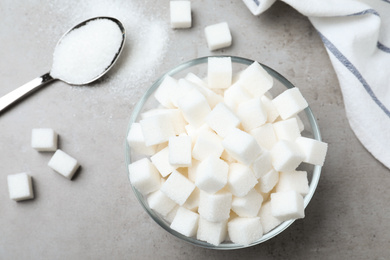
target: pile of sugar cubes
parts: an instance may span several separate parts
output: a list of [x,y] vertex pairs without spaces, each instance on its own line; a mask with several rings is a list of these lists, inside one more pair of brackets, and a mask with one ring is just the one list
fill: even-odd
[[[80,166],[77,160],[63,151],[57,148],[58,146],[58,135],[52,128],[33,128],[31,136],[31,147],[40,152],[54,152],[48,164],[48,166],[61,175],[68,179],[72,179],[75,173]],[[32,181],[32,177],[28,173],[22,172],[23,173],[12,174],[7,176],[8,187],[10,199],[17,201],[20,201],[34,198],[34,194]]]
[[255,62],[238,73],[233,74],[231,57],[210,57],[208,59],[207,78],[202,78],[190,72],[184,78],[176,79],[167,75],[153,95],[161,106],[142,113],[140,120],[131,125],[127,140],[133,152],[142,155],[128,166],[131,184],[144,195],[150,208],[159,214],[169,223],[172,229],[186,236],[196,238],[214,245],[227,241],[242,245],[251,244],[285,220],[304,218],[304,197],[309,191],[307,172],[296,169],[302,162],[322,166],[327,152],[327,143],[301,136],[304,125],[297,114],[309,106],[298,88],[291,88],[272,98],[269,92],[273,85],[273,79],[259,63]]

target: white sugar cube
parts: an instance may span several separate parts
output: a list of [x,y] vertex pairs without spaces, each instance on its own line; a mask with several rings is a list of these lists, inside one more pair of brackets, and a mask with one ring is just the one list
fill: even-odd
[[194,87],[202,93],[205,97],[210,107],[210,108],[214,108],[217,103],[223,102],[223,96],[215,92],[208,87],[207,83],[194,74],[192,73],[188,73],[184,79],[188,82],[186,83],[194,84]]
[[259,145],[263,148],[268,149],[266,150],[271,150],[277,141],[277,140],[273,125],[272,123],[267,123],[259,127],[255,128],[250,131],[250,133],[256,140]]
[[169,176],[166,181],[165,181],[161,187],[161,191],[171,199],[181,206],[182,206],[191,194],[195,188],[195,185],[189,180],[184,176],[177,171],[175,169]]
[[216,134],[212,131],[208,130],[204,130],[199,133],[193,148],[192,155],[193,158],[200,161],[203,160],[209,156],[214,155],[212,156],[220,157],[224,149],[222,145],[222,139]]
[[188,72],[184,78],[185,79],[188,81],[193,83],[199,86],[205,87],[208,88],[208,86],[206,82],[202,79],[193,73],[191,72],[189,72],[189,74]]
[[278,140],[283,140],[281,139],[293,141],[300,136],[301,136],[298,123],[296,118],[294,117],[292,118],[280,121],[273,123],[274,131]]
[[296,169],[301,163],[305,157],[304,154],[296,143],[291,141],[285,140],[279,140],[274,146],[271,151],[272,163],[275,170],[280,171],[291,171]]
[[305,109],[308,105],[307,101],[305,99],[298,88],[295,87],[290,89],[286,90],[278,96],[273,99],[272,101],[280,115],[282,119],[287,119],[295,115]]
[[49,128],[34,128],[33,130],[32,128],[31,144],[32,148],[37,149],[35,150],[43,152],[52,151],[56,151],[57,149],[57,144],[58,136],[56,132],[53,129]]
[[163,216],[167,216],[168,214],[177,204],[169,198],[163,193],[159,190],[156,191],[148,195],[147,200],[148,204],[150,208]]
[[200,195],[200,189],[196,187],[195,188],[191,194],[183,205],[183,207],[184,207],[195,212],[196,211],[197,211],[199,205]]
[[206,99],[196,88],[187,93],[184,97],[178,101],[178,106],[181,110],[186,121],[192,125],[196,127],[200,127],[204,122],[206,116],[210,113],[211,109]]
[[271,194],[271,205],[272,215],[277,218],[283,221],[287,221],[287,220],[303,218],[304,216],[304,201],[302,195],[294,191],[288,191],[284,192],[277,192]]
[[243,71],[240,75],[239,79],[236,84],[243,86],[249,94],[250,93],[252,97],[260,97],[264,95],[268,90],[272,88],[273,84],[273,78],[259,63],[255,61]]
[[212,194],[203,191],[200,192],[200,197],[198,211],[200,216],[211,222],[220,222],[228,219],[230,214],[232,198],[232,194],[228,192],[224,191],[219,192]]
[[248,193],[248,194],[242,197],[233,197],[232,204],[232,209],[238,216],[243,217],[253,217],[257,216],[258,213],[263,201],[263,197],[254,189],[251,189]]
[[172,95],[171,100],[172,98],[172,102],[177,108],[178,106],[178,104],[182,98],[188,94],[191,91],[197,88],[195,84],[192,84],[188,81],[182,78],[181,77],[178,81],[178,86],[179,86]]
[[131,126],[127,137],[127,141],[129,145],[134,151],[134,152],[145,155],[151,155],[155,153],[158,145],[146,146],[140,123],[138,123],[134,122]]
[[195,236],[198,228],[199,216],[200,215],[183,207],[180,207],[177,211],[175,216],[170,226],[172,229],[188,237],[190,237]]
[[239,126],[240,122],[240,119],[223,103],[218,103],[214,108],[207,116],[205,119],[206,123],[210,126],[210,128],[214,130],[219,136],[224,137],[233,129],[234,129]]
[[232,38],[229,27],[227,22],[223,22],[211,25],[210,25],[204,28],[207,43],[210,50],[211,51],[217,50],[222,48],[229,47],[232,43]]
[[203,131],[209,130],[213,131],[212,130],[207,124],[203,124],[202,126],[198,127],[194,127],[193,125],[187,124],[185,127],[187,133],[191,138],[193,145],[194,145],[198,137],[199,133],[201,133]]
[[237,114],[241,121],[243,126],[244,130],[249,132],[249,131],[253,129],[261,126],[265,124],[267,120],[267,115],[266,111],[263,106],[261,101],[259,96],[259,98],[254,98],[239,104],[237,110]]
[[169,163],[174,166],[177,167],[186,167],[191,166],[192,160],[191,149],[192,151],[192,144],[191,137],[190,137],[186,135],[184,136],[174,136],[169,138],[169,145],[168,143],[169,151]]
[[172,95],[176,92],[179,87],[178,82],[177,80],[168,75],[163,79],[163,80],[161,84],[159,85],[154,94],[154,96],[159,103],[163,106],[167,108],[175,108],[175,106],[172,100]]
[[258,188],[259,188],[261,192],[266,193],[270,192],[275,186],[278,182],[279,178],[279,173],[273,169],[270,170],[270,171],[263,176],[259,178],[259,184]]
[[229,169],[229,165],[218,157],[214,156],[210,156],[205,159],[201,161],[197,168],[195,185],[202,190],[210,193],[214,193],[218,191],[224,187],[227,183],[228,173]]
[[165,148],[156,153],[152,156],[150,158],[153,164],[157,169],[163,178],[167,176],[176,169],[179,167],[175,166],[174,166],[169,163],[169,149],[170,148],[166,147]]
[[152,109],[148,111],[141,114],[141,118],[144,119],[151,116],[158,115],[166,115],[167,117],[170,121],[174,129],[176,135],[179,135],[186,132],[185,127],[187,123],[186,122],[180,110],[178,109],[172,109],[160,108],[158,109]]
[[157,190],[160,188],[161,182],[160,175],[158,171],[148,158],[143,158],[139,160],[132,163],[128,166],[130,180],[132,184],[138,191],[144,195],[148,194]]
[[201,217],[200,217],[198,225],[197,235],[197,239],[200,240],[205,241],[216,246],[220,244],[226,239],[227,233],[227,221],[215,222],[211,222]]
[[209,58],[208,59],[208,75],[207,73],[208,84],[209,88],[220,88],[225,89],[230,87],[232,82],[232,65],[231,58],[229,57],[211,57]]
[[301,132],[303,131],[305,127],[303,122],[299,115],[295,115],[294,118],[296,118],[300,132]]
[[187,175],[189,180],[191,180],[194,184],[196,180],[196,175],[197,169],[200,163],[200,161],[196,160],[195,161],[193,158],[192,163],[190,167],[188,167]]
[[261,97],[261,100],[265,109],[267,112],[267,122],[270,123],[274,122],[279,116],[279,113],[276,108],[271,99],[264,95],[264,96]]
[[276,190],[276,192],[286,191],[290,191],[292,190],[297,192],[304,196],[309,192],[309,186],[308,182],[307,173],[306,171],[290,171],[288,172],[280,172],[279,175],[279,180],[275,190]]
[[257,183],[258,182],[252,170],[248,167],[240,163],[231,163],[229,167],[229,170],[227,186],[228,186],[229,190],[234,196],[241,197],[247,195],[248,193]]
[[325,159],[327,151],[328,146],[327,143],[313,139],[305,137],[300,137],[296,139],[296,142],[304,154],[304,158],[303,160],[304,162],[316,165],[323,166]]
[[229,163],[235,163],[238,161],[232,157],[226,150],[224,150],[221,155],[221,159],[222,159]]
[[246,165],[249,165],[255,161],[258,156],[262,153],[261,149],[254,137],[247,133],[243,131],[236,128],[231,130],[225,138],[223,139],[222,144],[228,153],[232,155],[233,158]]
[[283,222],[279,219],[273,216],[272,213],[271,203],[270,201],[266,201],[261,207],[258,215],[260,218],[264,234],[268,233],[270,231]]
[[170,20],[171,28],[189,28],[192,26],[191,7],[191,1],[179,0],[181,1],[178,0],[174,1],[170,1]]
[[48,164],[48,166],[58,173],[71,180],[76,171],[79,167],[80,166],[76,159],[59,149],[57,149],[53,156],[51,158]]
[[163,143],[169,140],[169,136],[170,137],[175,135],[175,130],[171,120],[170,119],[169,115],[165,114],[157,114],[140,120],[140,123],[146,146],[150,146]]
[[26,173],[19,173],[17,174],[12,174],[7,176],[7,179],[9,194],[10,199],[17,201],[20,201],[34,198],[34,195],[32,181],[32,177]]
[[262,237],[263,233],[261,222],[259,217],[238,217],[233,219],[228,222],[228,232],[230,240],[234,243],[242,245],[248,245],[254,242]]
[[239,84],[236,83],[232,85],[232,86],[225,90],[224,95],[224,103],[233,111],[235,111],[240,103],[250,100],[253,97]]
[[164,219],[170,223],[172,223],[173,220],[176,215],[177,212],[180,207],[177,203],[172,210],[165,216],[164,215]]

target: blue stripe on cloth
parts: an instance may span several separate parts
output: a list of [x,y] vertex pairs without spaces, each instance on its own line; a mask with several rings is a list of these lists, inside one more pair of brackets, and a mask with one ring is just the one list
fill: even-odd
[[318,31],[317,31],[319,34],[324,44],[329,50],[347,69],[358,79],[372,99],[389,118],[390,116],[390,112],[380,100],[378,99],[368,83],[366,81],[361,74],[353,64],[339,51],[335,45],[331,42],[322,34]]
[[385,45],[378,41],[377,44],[377,48],[387,53],[390,53],[390,47],[385,46]]
[[375,9],[366,9],[368,10],[364,10],[360,12],[354,13],[347,15],[348,16],[355,16],[368,14],[372,14],[377,16],[381,16],[380,15]]
[[256,5],[259,6],[260,5],[260,1],[258,0],[253,0]]

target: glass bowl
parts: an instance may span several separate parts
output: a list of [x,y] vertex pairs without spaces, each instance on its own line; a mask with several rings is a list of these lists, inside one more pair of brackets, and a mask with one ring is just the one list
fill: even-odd
[[[248,245],[241,245],[230,242],[224,242],[217,246],[208,243],[197,239],[194,237],[188,237],[181,234],[170,228],[170,223],[157,213],[150,209],[146,199],[130,182],[133,191],[140,204],[155,222],[171,234],[182,240],[194,245],[206,248],[220,250],[229,250],[245,248],[260,244],[276,236],[289,227],[296,220],[289,220],[283,222],[272,230],[265,234],[258,240]],[[160,77],[145,93],[135,107],[131,116],[127,131],[127,135],[133,122],[139,121],[141,114],[146,111],[157,107],[158,103],[152,95],[163,81],[164,77],[168,75],[177,79],[184,78],[187,73],[191,72],[202,78],[206,77],[207,73],[207,67],[208,57],[201,57],[183,63],[172,69]],[[319,128],[310,107],[308,107],[299,114],[305,128],[302,133],[303,136],[315,139],[321,141],[321,137]],[[321,170],[321,166],[315,166],[304,163],[300,165],[299,170],[304,170],[308,172],[309,188],[309,192],[304,198],[304,208],[308,205],[315,191],[320,178]],[[288,88],[292,88],[295,86],[276,71],[265,65],[261,64],[266,71],[274,78],[274,85],[270,91],[271,95],[276,96]],[[214,56],[217,57],[231,57],[233,69],[233,73],[241,71],[254,62],[253,60],[232,56]],[[144,157],[133,153],[126,140],[125,145],[125,160],[126,166],[135,161]]]

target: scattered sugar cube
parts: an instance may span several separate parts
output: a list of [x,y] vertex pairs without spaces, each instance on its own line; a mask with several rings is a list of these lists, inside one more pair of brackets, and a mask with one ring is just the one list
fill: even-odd
[[127,137],[127,141],[129,145],[136,153],[141,154],[147,155],[151,155],[155,154],[158,145],[146,146],[140,123],[138,123],[134,122],[131,126]]
[[143,158],[139,160],[132,163],[128,166],[130,180],[132,184],[138,191],[144,195],[148,194],[157,190],[160,188],[161,182],[160,175],[158,171],[148,158]]
[[276,108],[271,99],[264,95],[264,96],[261,97],[261,100],[265,109],[267,112],[267,122],[270,123],[274,122],[279,116],[279,113]]
[[177,167],[186,167],[191,166],[192,161],[192,157],[191,153],[192,145],[191,137],[187,136],[174,136],[169,138],[169,163],[174,166]]
[[228,153],[232,155],[235,159],[244,164],[249,165],[255,161],[262,152],[260,147],[254,137],[247,133],[236,128],[230,131],[227,136],[223,139],[222,144]]
[[279,178],[279,173],[273,169],[270,170],[270,171],[263,176],[259,178],[259,188],[261,192],[266,193],[270,192],[275,186],[278,182]]
[[179,167],[175,166],[174,166],[169,163],[169,149],[170,148],[166,147],[165,148],[156,153],[152,156],[150,158],[153,164],[157,169],[163,178],[167,176],[176,169]]
[[34,128],[33,130],[32,128],[31,144],[32,148],[37,149],[35,150],[43,152],[52,151],[56,151],[57,149],[57,144],[58,136],[56,132],[53,129],[49,128]]
[[214,156],[208,156],[205,160],[201,161],[197,168],[195,185],[202,190],[210,193],[214,193],[218,191],[224,187],[227,183],[228,173],[229,169],[229,165],[218,157]]
[[267,120],[267,115],[266,111],[263,107],[260,97],[258,98],[254,98],[239,104],[237,110],[237,114],[241,121],[243,126],[244,130],[249,132],[249,131],[253,129],[261,126],[265,124]]
[[177,80],[168,75],[167,74],[160,85],[159,85],[154,94],[154,96],[159,103],[163,106],[167,108],[175,108],[175,106],[172,100],[172,96],[176,91],[179,87],[178,82]]
[[215,24],[205,27],[205,34],[208,46],[211,52],[212,51],[217,50],[222,48],[229,47],[232,43],[232,38],[229,27],[227,22],[223,22]]
[[163,216],[167,216],[168,214],[177,204],[169,198],[163,193],[159,190],[156,191],[148,195],[147,200],[148,204],[150,208]]
[[232,67],[231,58],[229,57],[211,57],[209,58],[208,59],[208,84],[209,88],[220,88],[225,89],[230,87],[232,82]]
[[283,222],[279,219],[273,216],[272,213],[271,203],[270,201],[266,201],[261,207],[258,215],[260,218],[264,234],[268,233],[270,231]]
[[192,26],[191,7],[191,1],[179,0],[181,1],[175,0],[177,1],[170,1],[170,20],[171,28],[189,28]]
[[180,207],[177,211],[175,216],[170,226],[172,229],[188,237],[196,236],[196,232],[198,228],[199,216],[200,215],[183,207]]
[[296,141],[301,150],[304,154],[304,158],[303,160],[304,162],[316,165],[323,166],[328,147],[327,143],[313,139],[300,136],[302,137],[297,138]]
[[236,217],[228,222],[228,232],[230,240],[234,243],[242,245],[248,245],[254,242],[262,237],[263,233],[261,222],[259,217]]
[[253,217],[257,216],[258,213],[263,201],[263,197],[254,189],[251,189],[248,193],[248,194],[242,197],[233,197],[232,202],[232,209],[238,216],[243,217]]
[[240,163],[231,163],[229,167],[228,180],[227,185],[229,189],[229,190],[234,196],[241,197],[247,195],[248,193],[257,183],[258,182],[252,170],[248,167]]
[[274,131],[278,140],[283,140],[281,139],[287,140],[294,141],[300,136],[301,136],[298,123],[296,118],[292,116],[292,118],[280,121],[273,123]]
[[303,218],[304,216],[304,201],[302,195],[294,191],[287,191],[285,192],[277,192],[271,194],[271,205],[272,215],[282,221],[287,221],[287,220]]
[[34,198],[34,195],[32,181],[32,177],[26,173],[19,173],[17,174],[12,174],[7,176],[7,178],[9,194],[10,199],[17,201],[20,201]]
[[218,103],[214,108],[207,116],[205,119],[205,121],[219,136],[224,137],[233,129],[234,129],[239,126],[240,122],[240,119],[223,103]]
[[260,97],[264,95],[268,90],[272,88],[273,84],[273,78],[259,63],[255,61],[243,71],[240,75],[239,79],[236,84],[243,86],[246,91],[253,97]]
[[301,163],[305,157],[304,154],[296,143],[291,141],[285,140],[279,140],[274,146],[271,151],[272,163],[275,170],[280,171],[291,171],[296,169]]
[[168,114],[157,114],[140,120],[140,123],[146,146],[150,146],[163,143],[169,140],[169,136],[170,137],[175,135],[175,130],[173,125]]
[[212,111],[206,99],[196,88],[187,93],[184,97],[178,101],[178,106],[181,110],[186,121],[190,124],[196,127],[200,127],[203,123],[204,125],[205,117]]
[[212,194],[206,192],[201,190],[200,193],[200,197],[198,211],[200,216],[211,222],[220,222],[228,219],[230,214],[232,199],[232,194],[226,191],[222,191]]
[[189,180],[184,176],[177,171],[175,169],[169,176],[165,182],[161,187],[161,191],[171,199],[181,206],[182,206],[191,194],[195,188],[195,185]]
[[227,221],[215,222],[211,222],[201,217],[199,219],[197,234],[197,239],[201,240],[214,245],[217,246],[223,242],[226,238],[227,234]]
[[192,153],[192,157],[197,160],[201,161],[208,157],[209,156],[214,155],[212,156],[220,157],[224,149],[222,145],[222,139],[216,134],[214,132],[207,129],[207,130],[200,131],[196,140]]
[[280,115],[283,120],[287,119],[297,114],[305,109],[308,105],[307,101],[305,100],[300,91],[298,88],[295,87],[290,89],[286,90],[278,96],[273,99],[272,101]]
[[229,107],[232,111],[235,111],[240,103],[250,100],[252,97],[240,84],[234,83],[232,86],[225,90],[224,95],[224,102],[228,108]]
[[256,140],[259,145],[263,148],[270,151],[277,141],[277,140],[273,125],[272,123],[267,123],[259,127],[255,128],[250,131],[250,133]]
[[292,190],[297,192],[304,196],[309,192],[309,186],[308,182],[307,173],[306,171],[290,171],[288,172],[280,172],[279,175],[279,179],[278,183],[276,187],[276,192],[286,191],[290,191]]
[[51,158],[48,164],[48,166],[54,170],[58,173],[71,180],[73,176],[76,171],[79,167],[80,166],[76,159],[75,159],[58,148]]

